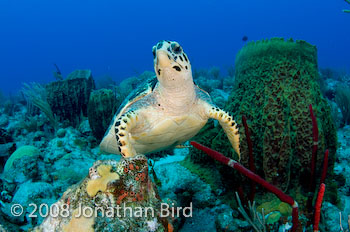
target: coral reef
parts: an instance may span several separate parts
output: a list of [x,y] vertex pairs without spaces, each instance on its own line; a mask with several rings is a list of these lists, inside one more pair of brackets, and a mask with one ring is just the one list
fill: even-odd
[[195,69],[193,73],[193,77],[196,84],[201,88],[210,94],[215,104],[220,105],[218,104],[223,104],[228,100],[221,101],[224,99],[216,99],[217,91],[222,91],[222,90],[226,92],[225,94],[231,90],[233,85],[234,75],[233,71],[233,67],[230,67],[228,71],[229,76],[224,78],[225,77],[220,76],[220,71],[219,67],[214,66],[209,69],[210,70],[202,69]]
[[[23,85],[22,95],[6,97],[6,102],[0,97],[0,213],[0,231],[58,231],[186,231],[251,231],[259,224],[268,231],[291,231],[293,207],[255,185],[236,171],[185,145],[182,149],[168,150],[148,155],[155,160],[148,163],[142,154],[127,160],[115,155],[101,153],[96,142],[101,139],[121,101],[141,82],[155,75],[151,71],[126,79],[116,86],[111,76],[103,76],[94,82],[90,70],[78,70],[63,78],[59,69],[55,73],[56,81],[45,86],[35,83]],[[317,71],[316,48],[306,42],[276,39],[248,43],[237,55],[236,67],[230,66],[227,77],[222,77],[218,67],[198,70],[193,73],[196,84],[210,93],[214,103],[232,114],[239,124],[242,164],[280,188],[280,190],[268,187],[279,194],[283,191],[300,204],[299,228],[308,231],[315,230],[336,232],[349,230],[348,216],[350,209],[350,154],[349,95],[350,76],[344,72],[327,68]],[[238,159],[224,133],[213,119],[207,124],[194,139],[199,142],[220,151],[231,159]],[[133,209],[151,207],[155,210],[155,217],[124,217],[105,215],[119,206],[121,215],[125,206]],[[194,206],[192,217],[177,216],[170,218],[159,217],[161,202],[178,207]],[[324,201],[317,199],[317,193],[309,190],[310,180],[316,186],[325,181],[327,188],[318,193],[324,196]],[[14,204],[22,204],[23,214],[14,218],[11,208]],[[33,211],[32,203],[43,207],[44,215],[29,216]],[[79,216],[79,210],[89,206],[95,213],[90,216]],[[338,131],[336,136],[332,119],[337,123]],[[56,217],[57,209],[62,209],[63,215]],[[45,216],[46,206],[52,216]],[[290,197],[280,195],[291,204]],[[231,166],[240,166],[234,161],[230,161]],[[239,195],[236,202],[235,190]],[[337,136],[339,144],[336,152]],[[318,137],[315,129],[318,124]],[[313,110],[307,108],[312,104]]]
[[110,165],[101,165],[97,167],[96,174],[101,178],[94,178],[90,180],[87,184],[86,189],[87,192],[90,197],[94,197],[99,191],[104,192],[106,191],[108,183],[112,181],[115,181],[120,179],[119,174],[115,173],[116,172],[111,172],[112,166]]
[[[292,188],[305,183],[304,176],[310,173],[312,140],[312,125],[308,105],[312,104],[318,123],[320,132],[319,136],[318,153],[322,155],[326,148],[330,149],[330,170],[332,170],[335,161],[336,139],[335,129],[330,114],[330,107],[322,96],[317,81],[318,77],[316,49],[315,47],[303,41],[294,41],[275,38],[268,41],[260,41],[253,43],[249,43],[237,54],[236,63],[236,84],[227,109],[235,115],[244,115],[248,118],[254,146],[253,150],[255,157],[258,172],[263,172],[267,180],[285,190],[290,183]],[[245,136],[241,136],[242,163],[247,164],[248,150]],[[322,163],[322,157],[318,157],[317,166],[319,170]]]
[[[91,135],[86,135],[71,127],[65,128],[59,128],[55,135],[45,129],[49,123],[44,114],[36,115],[32,117],[41,123],[41,118],[46,119],[44,126],[33,126],[33,132],[28,132],[26,128],[21,128],[22,122],[21,122],[27,113],[25,105],[20,104],[19,109],[15,111],[13,116],[6,115],[8,119],[3,138],[4,142],[13,141],[2,145],[12,145],[8,153],[1,153],[8,156],[2,157],[3,167],[9,154],[13,153],[8,161],[6,171],[0,174],[0,223],[9,231],[21,231],[19,227],[26,231],[41,222],[44,218],[40,214],[35,218],[28,216],[34,210],[30,203],[41,204],[53,204],[63,192],[70,186],[77,183],[88,174],[88,169],[99,156],[98,149],[93,149],[94,139]],[[14,217],[10,210],[12,205],[19,203],[25,208],[21,217]],[[18,147],[19,147],[15,153],[12,152]],[[29,145],[29,149],[25,148]]]
[[220,68],[215,66],[214,66],[210,68],[209,72],[211,76],[215,79],[219,79],[220,77]]
[[[191,145],[200,150],[204,151],[208,155],[213,158],[222,163],[238,171],[243,175],[247,177],[251,180],[259,184],[269,191],[275,195],[282,201],[289,204],[292,208],[292,224],[293,222],[292,232],[296,231],[299,225],[298,208],[298,203],[290,196],[286,194],[281,190],[254,173],[240,164],[234,160],[228,158],[222,154],[209,148],[195,142],[191,142]],[[236,194],[236,195],[238,199],[238,194]]]
[[[322,155],[326,148],[330,148],[329,164],[331,171],[335,162],[336,140],[336,135],[330,112],[330,108],[321,94],[317,81],[318,77],[316,49],[315,47],[303,41],[286,41],[276,38],[272,40],[252,42],[247,44],[237,55],[235,85],[226,108],[227,112],[232,112],[238,123],[242,125],[241,119],[243,115],[247,117],[252,139],[254,158],[258,173],[264,175],[268,181],[283,189],[299,188],[300,184],[305,188],[307,184],[304,175],[309,176],[311,163],[311,150],[313,144],[312,135],[312,124],[308,108],[309,104],[313,105],[320,132],[319,136],[318,153]],[[198,141],[211,146],[219,151],[231,151],[230,147],[224,142],[223,132],[219,132],[215,127],[216,132],[205,132],[218,134],[213,141]],[[242,159],[242,163],[247,166],[249,154],[245,134],[241,125],[240,130],[240,139]],[[322,157],[318,157],[316,165],[318,171],[322,163]],[[232,152],[230,157],[235,157]]]
[[5,130],[1,128],[0,129],[0,158],[5,157],[11,154],[16,148],[16,144],[14,142],[13,144],[13,139],[11,135]]
[[47,100],[51,108],[53,113],[58,117],[60,121],[66,121],[70,125],[76,127],[80,122],[83,116],[87,117],[87,107],[89,100],[91,92],[95,89],[94,81],[90,70],[76,70],[67,76],[67,78],[61,81],[52,82],[46,85],[47,96]]
[[108,127],[115,113],[121,102],[120,101],[112,90],[108,89],[100,89],[94,91],[91,93],[89,103],[88,102],[87,114],[89,121],[90,126],[94,136],[99,140],[103,138],[104,134]]
[[[238,211],[223,203],[222,196],[224,189],[220,188],[213,188],[213,184],[222,187],[222,185],[215,183],[207,183],[207,180],[203,180],[198,172],[194,173],[188,170],[183,164],[183,160],[188,154],[188,149],[176,149],[174,155],[165,157],[155,162],[154,168],[162,185],[159,189],[158,187],[160,197],[165,201],[172,202],[177,206],[186,207],[192,202],[193,210],[192,217],[187,218],[181,217],[176,218],[174,223],[175,225],[179,224],[179,227],[175,227],[176,231],[224,231],[226,232],[231,231],[238,232],[249,231],[250,227],[248,223],[238,218]],[[209,174],[214,180],[212,181],[219,181],[221,180],[215,177],[220,173],[214,172]]]
[[5,144],[11,142],[13,142],[13,139],[11,135],[5,130],[1,128],[0,129],[0,144]]
[[47,117],[50,121],[52,125],[55,129],[57,125],[57,121],[53,113],[50,105],[48,102],[48,93],[46,89],[41,85],[37,83],[31,83],[31,85],[24,83],[24,87],[22,91],[26,97],[28,103],[33,105],[39,108]]
[[96,89],[113,89],[116,85],[115,81],[113,79],[110,75],[105,75],[95,78]]
[[[59,213],[57,217],[51,216],[47,217],[34,231],[145,231],[172,231],[173,227],[166,215],[162,217],[159,198],[156,191],[155,187],[149,178],[147,160],[144,156],[140,155],[129,159],[122,159],[118,162],[114,160],[97,161],[90,169],[88,177],[81,181],[79,185],[73,186],[66,191],[53,209],[66,209],[67,217]],[[80,213],[89,208],[89,215],[83,213],[79,216]]]
[[[278,188],[243,166],[236,161],[229,158],[218,152],[207,147],[192,141],[191,145],[197,149],[205,152],[209,156],[222,163],[234,169],[251,180],[257,183],[276,196],[283,202],[289,204],[292,208],[292,225],[291,230],[292,232],[301,231],[303,226],[299,223],[298,207],[298,203],[290,196]],[[253,203],[249,202],[249,208],[251,212],[251,219],[247,214],[240,200],[239,194],[236,191],[236,196],[239,207],[239,210],[243,216],[251,225],[256,231],[266,231],[265,224],[264,207],[272,211],[271,207],[279,210],[275,212],[271,212],[267,211],[266,224],[271,229],[270,225],[273,225],[279,221],[282,215],[283,210],[285,214],[289,211],[284,204],[282,206],[280,202],[276,208],[276,202],[265,202],[261,207],[261,216],[256,212],[254,200]],[[321,182],[314,208],[313,231],[319,231],[320,217],[321,207],[325,190],[325,184],[323,183],[327,169],[328,149],[326,152],[324,159],[324,167],[322,175]]]
[[124,80],[119,84],[118,88],[118,92],[119,92],[122,99],[123,99],[128,96],[131,91],[135,89],[139,84],[139,83],[144,82],[155,75],[154,73],[149,71],[146,71],[137,77],[131,77]]
[[40,152],[36,147],[30,146],[25,146],[18,148],[10,157],[7,161],[4,167],[4,172],[6,172],[13,168],[14,163],[19,160],[24,158],[26,156],[36,156]]
[[350,87],[345,85],[341,85],[343,86],[337,86],[336,90],[335,91],[335,101],[340,109],[342,116],[342,125],[349,125],[350,123]]
[[199,76],[196,80],[195,78],[195,83],[201,88],[207,92],[210,93],[216,89],[219,89],[221,85],[222,84],[220,80],[214,79],[208,79],[207,77],[203,76]]
[[314,231],[319,231],[320,213],[325,190],[325,184],[322,183],[320,186],[320,190],[319,190],[315,205],[314,221],[313,228]]
[[41,152],[36,147],[30,146],[22,146],[15,151],[9,158],[6,162],[2,179],[10,183],[23,183],[28,180],[36,176],[38,171],[37,160]]

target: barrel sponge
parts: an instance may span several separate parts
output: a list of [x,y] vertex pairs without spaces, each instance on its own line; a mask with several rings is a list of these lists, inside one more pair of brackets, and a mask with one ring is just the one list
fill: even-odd
[[264,173],[266,179],[281,188],[286,190],[290,183],[292,188],[301,185],[306,187],[309,181],[304,177],[310,174],[313,141],[312,124],[308,105],[312,104],[319,128],[318,156],[316,170],[321,170],[323,156],[325,149],[330,149],[329,171],[332,172],[335,160],[336,144],[336,130],[331,117],[330,107],[322,95],[318,81],[319,76],[317,66],[317,51],[316,47],[304,41],[294,41],[276,38],[269,40],[265,40],[249,43],[238,52],[235,63],[236,71],[236,82],[227,107],[228,112],[232,112],[240,125],[242,163],[248,166],[248,149],[244,130],[241,119],[243,115],[247,117],[252,139],[255,162],[258,172]]
[[117,173],[113,172],[111,172],[112,166],[110,165],[100,165],[99,167],[98,165],[97,171],[100,177],[101,178],[93,179],[89,180],[87,184],[86,190],[88,194],[90,197],[94,197],[99,191],[103,191],[102,192],[106,191],[108,183],[115,180],[119,180],[119,176]]
[[91,93],[88,105],[87,112],[89,123],[92,130],[94,136],[99,140],[103,138],[105,132],[108,128],[109,124],[121,102],[122,101],[118,100],[113,90],[107,89],[100,89],[94,91]]
[[90,70],[76,70],[68,75],[66,79],[49,83],[45,87],[48,94],[47,96],[47,100],[53,112],[57,117],[59,121],[65,122],[74,127],[78,126],[80,124],[82,116],[87,116],[87,107],[89,100],[91,92],[95,89],[95,84]]
[[32,146],[23,146],[19,148],[9,157],[9,158],[6,162],[5,166],[4,167],[4,172],[6,172],[12,169],[13,165],[17,160],[21,159],[26,156],[35,156],[39,155],[40,152],[36,147]]
[[[332,180],[332,172],[335,160],[336,146],[336,130],[332,120],[330,107],[322,95],[317,81],[319,77],[317,66],[317,51],[316,47],[304,41],[296,41],[273,38],[273,39],[247,43],[238,53],[235,62],[235,84],[225,108],[228,112],[232,113],[234,118],[239,125],[241,161],[247,168],[249,156],[247,142],[241,116],[246,115],[253,145],[253,154],[257,172],[276,186],[284,190],[302,190],[306,193],[309,181],[305,176],[310,176],[310,170],[313,144],[312,121],[310,117],[309,104],[311,104],[318,123],[319,131],[318,153],[316,167],[318,173],[322,168],[322,162],[325,149],[329,149],[328,181]],[[203,143],[231,157],[236,158],[233,152],[224,132],[217,127],[205,133],[217,134],[213,140]]]

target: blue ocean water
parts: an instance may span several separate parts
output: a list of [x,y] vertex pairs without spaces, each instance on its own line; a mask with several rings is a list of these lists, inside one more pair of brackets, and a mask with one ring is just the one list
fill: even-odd
[[[350,0],[239,1],[225,0],[184,1],[50,0],[0,0],[0,231],[25,231],[39,225],[45,231],[56,229],[60,231],[127,231],[178,231],[182,232],[227,231],[252,231],[253,227],[265,228],[264,224],[255,220],[265,217],[269,231],[290,231],[296,228],[305,231],[317,231],[318,222],[312,215],[322,209],[320,231],[339,232],[341,226],[350,229],[350,180],[350,74],[349,14],[342,9],[350,9]],[[234,66],[236,53],[248,42],[279,37],[305,41],[317,46],[320,77],[317,83],[312,77],[317,77],[313,64],[308,57],[314,54],[305,43],[300,55],[294,57],[289,50],[281,51],[283,56],[269,61],[269,54],[264,54],[259,62],[251,62],[253,55],[239,57],[236,78],[225,73]],[[154,207],[159,213],[159,203],[191,208],[191,217],[174,216],[134,218],[130,216],[111,219],[102,214],[76,219],[77,205],[90,206],[95,210],[102,204],[104,209],[127,202],[135,211],[138,205]],[[192,140],[224,153],[208,152],[211,156],[249,176],[268,190],[252,185],[238,174],[229,171],[189,146],[204,149],[198,143],[185,143],[180,150],[171,147],[199,130],[209,117],[209,122]],[[160,42],[157,52],[159,85],[148,77],[152,77],[153,65],[152,46],[161,40],[179,41],[190,59],[193,70],[205,68],[194,75],[194,80],[211,98],[192,85],[192,79],[188,78],[187,57],[175,42]],[[110,76],[117,82],[125,81],[108,89],[97,89],[102,76]],[[57,82],[53,74],[58,66],[64,78],[75,70],[75,76],[87,76]],[[327,185],[322,207],[314,202],[318,189],[318,184]],[[65,207],[71,215],[54,216],[54,202]],[[164,67],[164,50],[181,66]],[[254,172],[272,184],[268,184],[229,158],[238,158],[240,152],[242,164]],[[248,200],[257,202],[251,209],[253,224],[245,212]],[[147,85],[136,86],[140,83],[148,83],[154,92],[142,98]],[[281,205],[277,198],[272,199],[271,191],[294,208]],[[133,103],[136,98],[139,102],[126,108],[122,102]],[[300,220],[295,217],[298,204]],[[93,77],[82,69],[91,69]],[[264,206],[267,210],[265,216],[260,211]],[[10,99],[3,98],[3,93],[10,94]],[[36,82],[49,85],[22,84]],[[20,97],[12,97],[22,89]],[[158,148],[166,150],[154,154]],[[231,144],[238,154],[232,153]],[[37,212],[30,207],[39,207]]]
[[94,76],[110,75],[117,81],[133,75],[141,73],[145,70],[153,70],[151,48],[157,41],[165,39],[178,41],[184,48],[191,60],[194,68],[218,66],[224,70],[229,66],[234,64],[235,54],[243,45],[242,37],[247,35],[248,41],[274,37],[301,39],[318,46],[319,67],[330,67],[349,70],[350,64],[349,22],[350,16],[341,11],[350,6],[344,1],[313,0],[309,1],[298,0],[288,1],[257,0],[239,1],[222,0],[188,1],[183,0],[173,1],[134,1],[52,0],[48,1],[38,0],[1,0],[0,5],[0,87],[2,92],[13,93],[21,88],[23,82],[34,82],[46,83],[54,80],[52,73],[55,69],[54,62],[58,65],[64,76],[76,69],[91,69]]

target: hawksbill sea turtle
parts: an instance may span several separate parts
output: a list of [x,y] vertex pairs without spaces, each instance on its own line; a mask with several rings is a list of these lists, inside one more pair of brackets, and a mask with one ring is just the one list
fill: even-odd
[[139,154],[145,154],[176,146],[182,144],[197,134],[200,129],[206,124],[209,118],[217,119],[227,135],[230,142],[237,154],[240,155],[239,146],[239,135],[237,125],[230,114],[226,112],[214,105],[208,93],[198,87],[193,81],[191,65],[189,59],[178,42],[164,40],[157,43],[152,50],[154,58],[154,67],[156,75],[148,80],[137,88],[124,100],[112,121],[100,145],[101,151],[116,154],[120,154],[124,157],[132,157]]

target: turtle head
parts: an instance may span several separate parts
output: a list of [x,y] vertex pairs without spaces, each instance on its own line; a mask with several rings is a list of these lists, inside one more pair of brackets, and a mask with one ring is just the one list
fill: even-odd
[[190,61],[189,61],[187,56],[180,45],[180,44],[174,41],[162,40],[152,47],[152,51],[154,58],[154,67],[158,80],[162,85],[167,86],[171,86],[175,85],[184,81],[190,80],[192,83],[192,74]]

